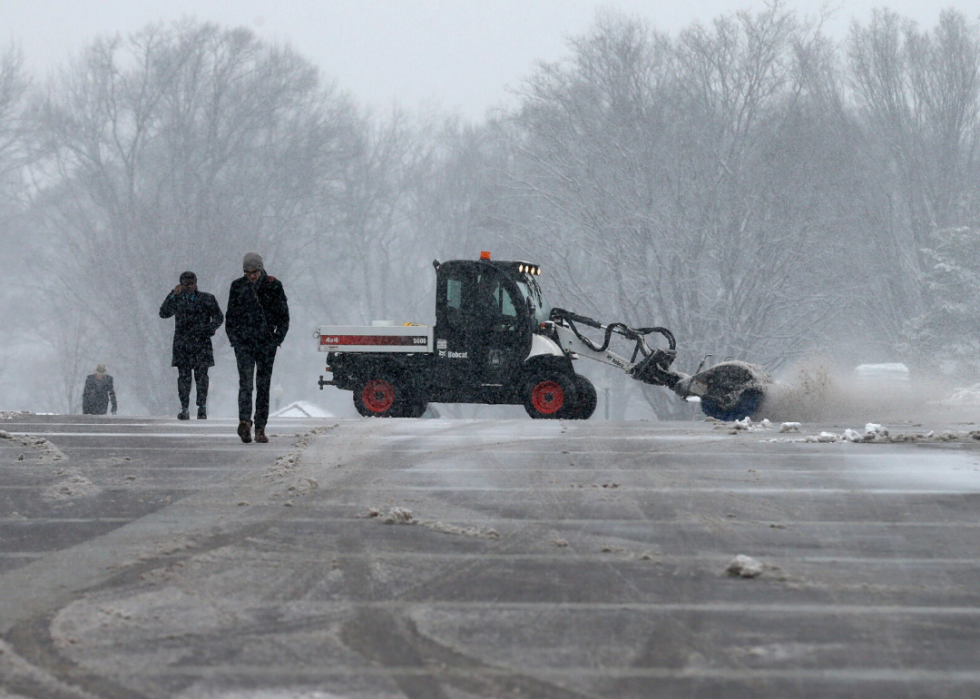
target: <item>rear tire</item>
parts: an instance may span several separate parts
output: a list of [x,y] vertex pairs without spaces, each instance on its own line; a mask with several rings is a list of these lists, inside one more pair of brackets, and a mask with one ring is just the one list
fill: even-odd
[[358,413],[366,417],[398,417],[402,411],[405,400],[403,390],[388,375],[378,374],[360,381],[353,391],[353,400]]
[[523,400],[525,409],[529,416],[535,419],[559,419],[565,416],[568,405],[575,405],[577,398],[574,381],[566,375],[560,372],[554,371],[536,375],[526,384],[523,393]]

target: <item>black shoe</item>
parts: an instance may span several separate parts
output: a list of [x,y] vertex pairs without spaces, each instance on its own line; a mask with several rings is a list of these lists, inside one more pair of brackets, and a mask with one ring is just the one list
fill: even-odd
[[268,443],[269,440],[264,431],[264,427],[256,426],[255,431],[255,441],[258,443]]
[[198,406],[197,419],[201,420],[203,419],[207,419],[207,414],[205,406]]
[[251,422],[243,419],[238,426],[238,433],[243,443],[249,443],[252,441],[251,432]]
[[189,420],[190,418],[189,413],[187,409],[183,409],[177,416],[178,420]]

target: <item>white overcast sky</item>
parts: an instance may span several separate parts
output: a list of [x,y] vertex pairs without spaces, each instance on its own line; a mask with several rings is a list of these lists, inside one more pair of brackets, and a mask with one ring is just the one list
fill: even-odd
[[[566,37],[587,32],[600,6],[649,20],[654,27],[672,34],[696,20],[706,23],[718,15],[742,9],[759,10],[764,0],[460,0],[66,0],[0,0],[1,40],[14,41],[22,47],[29,68],[39,75],[64,62],[98,34],[132,33],[150,23],[189,16],[227,26],[246,26],[265,39],[290,44],[362,104],[383,108],[395,102],[410,109],[424,107],[458,111],[467,119],[480,120],[486,109],[509,101],[508,87],[515,87],[534,70],[535,61],[554,61],[567,54]],[[978,0],[830,0],[826,5],[837,8],[827,27],[832,36],[843,36],[852,18],[866,21],[873,7],[887,7],[931,29],[943,8],[955,7],[975,21],[980,13]],[[823,0],[783,0],[784,7],[815,18],[824,4]]]

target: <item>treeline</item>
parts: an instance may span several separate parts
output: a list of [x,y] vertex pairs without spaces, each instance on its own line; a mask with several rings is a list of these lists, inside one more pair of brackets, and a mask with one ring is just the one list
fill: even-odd
[[[168,414],[174,399],[169,357],[169,326],[156,317],[162,296],[185,267],[221,299],[246,250],[258,250],[285,284],[296,321],[278,364],[296,396],[315,381],[305,368],[320,365],[310,333],[317,322],[362,323],[375,318],[432,322],[432,258],[475,257],[481,250],[540,263],[552,303],[604,320],[671,327],[680,342],[679,369],[690,371],[705,353],[757,362],[777,372],[816,352],[838,362],[904,361],[917,370],[972,384],[980,368],[980,24],[947,10],[934,28],[923,28],[884,10],[836,44],[776,5],[761,14],[733,13],[668,37],[640,20],[601,13],[587,33],[570,41],[568,60],[533,68],[512,111],[469,126],[448,115],[368,114],[293,50],[261,42],[248,31],[192,22],[154,26],[127,38],[98,39],[47,84],[32,83],[14,49],[0,61],[0,243],[10,275],[3,291],[0,384],[3,394],[29,393],[35,409],[76,410],[80,381],[96,357],[137,380],[128,382],[135,413]],[[677,413],[667,391],[643,393],[661,418]],[[616,404],[621,415],[629,393],[624,382]]]

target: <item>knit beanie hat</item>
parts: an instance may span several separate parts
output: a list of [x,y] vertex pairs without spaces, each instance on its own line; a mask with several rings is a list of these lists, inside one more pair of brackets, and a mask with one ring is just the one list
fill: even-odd
[[197,279],[196,274],[191,271],[186,271],[181,274],[179,280],[181,284],[192,282],[196,282]]
[[261,270],[264,269],[263,260],[259,254],[254,252],[249,252],[244,256],[243,263],[243,270],[257,269]]

